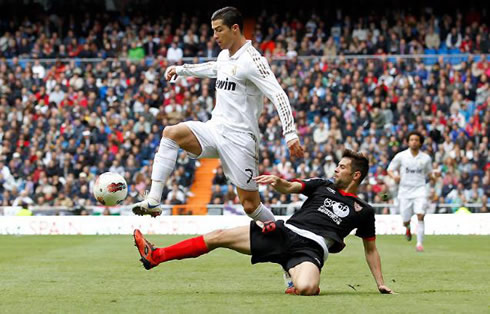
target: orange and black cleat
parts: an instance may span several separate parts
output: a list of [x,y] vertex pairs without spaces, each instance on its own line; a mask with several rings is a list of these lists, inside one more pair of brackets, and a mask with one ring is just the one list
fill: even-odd
[[140,230],[136,229],[135,229],[133,234],[134,238],[135,244],[140,254],[141,258],[140,260],[146,270],[149,270],[154,267],[158,265],[158,263],[156,263],[152,257],[152,253],[155,249],[153,245],[145,239],[143,235]]

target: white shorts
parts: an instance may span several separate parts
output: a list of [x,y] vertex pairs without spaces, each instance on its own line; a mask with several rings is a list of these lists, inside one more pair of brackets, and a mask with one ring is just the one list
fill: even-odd
[[210,120],[204,123],[199,121],[187,121],[183,123],[189,127],[200,143],[202,151],[199,156],[189,153],[192,158],[220,158],[225,176],[237,187],[249,191],[258,191],[258,185],[252,178],[258,175],[258,164],[259,158],[258,147],[258,141],[255,136],[251,133],[240,132],[227,129],[223,126],[215,123]]
[[410,221],[411,218],[413,214],[426,214],[427,206],[427,202],[426,198],[421,197],[423,198],[415,198],[409,199],[403,198],[399,198],[399,205],[400,213],[404,222]]

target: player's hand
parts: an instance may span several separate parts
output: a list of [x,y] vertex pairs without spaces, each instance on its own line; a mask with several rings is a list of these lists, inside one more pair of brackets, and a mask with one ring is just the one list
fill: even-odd
[[177,77],[178,76],[176,70],[176,66],[169,66],[165,72],[165,78],[168,82],[169,81],[172,79]]
[[382,294],[395,294],[395,292],[386,286],[384,285],[380,285],[378,288],[379,292]]
[[400,176],[396,175],[392,178],[394,179],[395,183],[399,184],[400,182]]
[[292,157],[299,158],[303,158],[304,156],[304,152],[302,146],[301,146],[298,138],[288,141],[287,144],[289,149]]
[[272,187],[276,187],[280,182],[281,179],[278,177],[274,175],[261,175],[253,178],[258,184],[262,184],[271,185]]

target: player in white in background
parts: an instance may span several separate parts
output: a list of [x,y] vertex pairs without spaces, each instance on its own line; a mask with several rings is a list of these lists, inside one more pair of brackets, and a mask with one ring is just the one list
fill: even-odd
[[407,136],[409,148],[398,153],[391,162],[388,168],[388,175],[392,177],[395,182],[399,184],[398,191],[398,201],[400,213],[402,217],[404,226],[406,227],[406,237],[409,242],[411,239],[410,222],[411,216],[415,213],[418,219],[417,232],[417,238],[416,251],[423,252],[424,222],[424,218],[428,204],[428,199],[426,183],[426,177],[433,177],[431,156],[419,150],[425,140],[422,134],[416,131],[412,131]]
[[265,221],[275,220],[271,210],[261,203],[257,184],[252,178],[258,176],[258,146],[260,135],[258,124],[258,119],[263,109],[263,96],[268,97],[277,109],[283,129],[283,133],[292,157],[303,157],[303,150],[299,142],[288,98],[276,79],[267,62],[243,35],[243,19],[239,11],[232,7],[226,7],[216,11],[212,16],[211,23],[215,39],[222,50],[216,61],[198,64],[169,67],[165,73],[166,79],[170,80],[177,76],[191,76],[203,78],[216,78],[216,104],[209,122],[189,121],[165,127],[158,151],[155,156],[152,172],[152,183],[150,191],[145,200],[133,205],[133,213],[140,215],[148,214],[156,217],[161,214],[160,204],[163,188],[168,177],[174,169],[179,148],[184,149],[196,158],[220,158],[225,175],[237,188],[239,199],[246,213],[254,220]]

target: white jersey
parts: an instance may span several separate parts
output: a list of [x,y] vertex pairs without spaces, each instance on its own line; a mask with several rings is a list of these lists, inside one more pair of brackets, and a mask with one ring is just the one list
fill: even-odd
[[287,141],[297,138],[295,125],[288,97],[277,81],[267,62],[251,44],[249,40],[230,58],[229,49],[222,50],[216,61],[199,64],[187,64],[175,67],[178,75],[206,78],[217,78],[216,85],[216,105],[212,112],[211,120],[228,128],[235,131],[251,133],[260,138],[258,120],[263,108],[263,96],[268,97],[274,105],[279,114],[283,129],[283,134]]
[[400,180],[398,192],[398,198],[418,198],[427,197],[426,178],[428,174],[432,171],[432,162],[429,155],[420,151],[416,156],[413,156],[409,148],[397,154],[390,163],[388,170],[393,171],[399,171],[400,175]]

